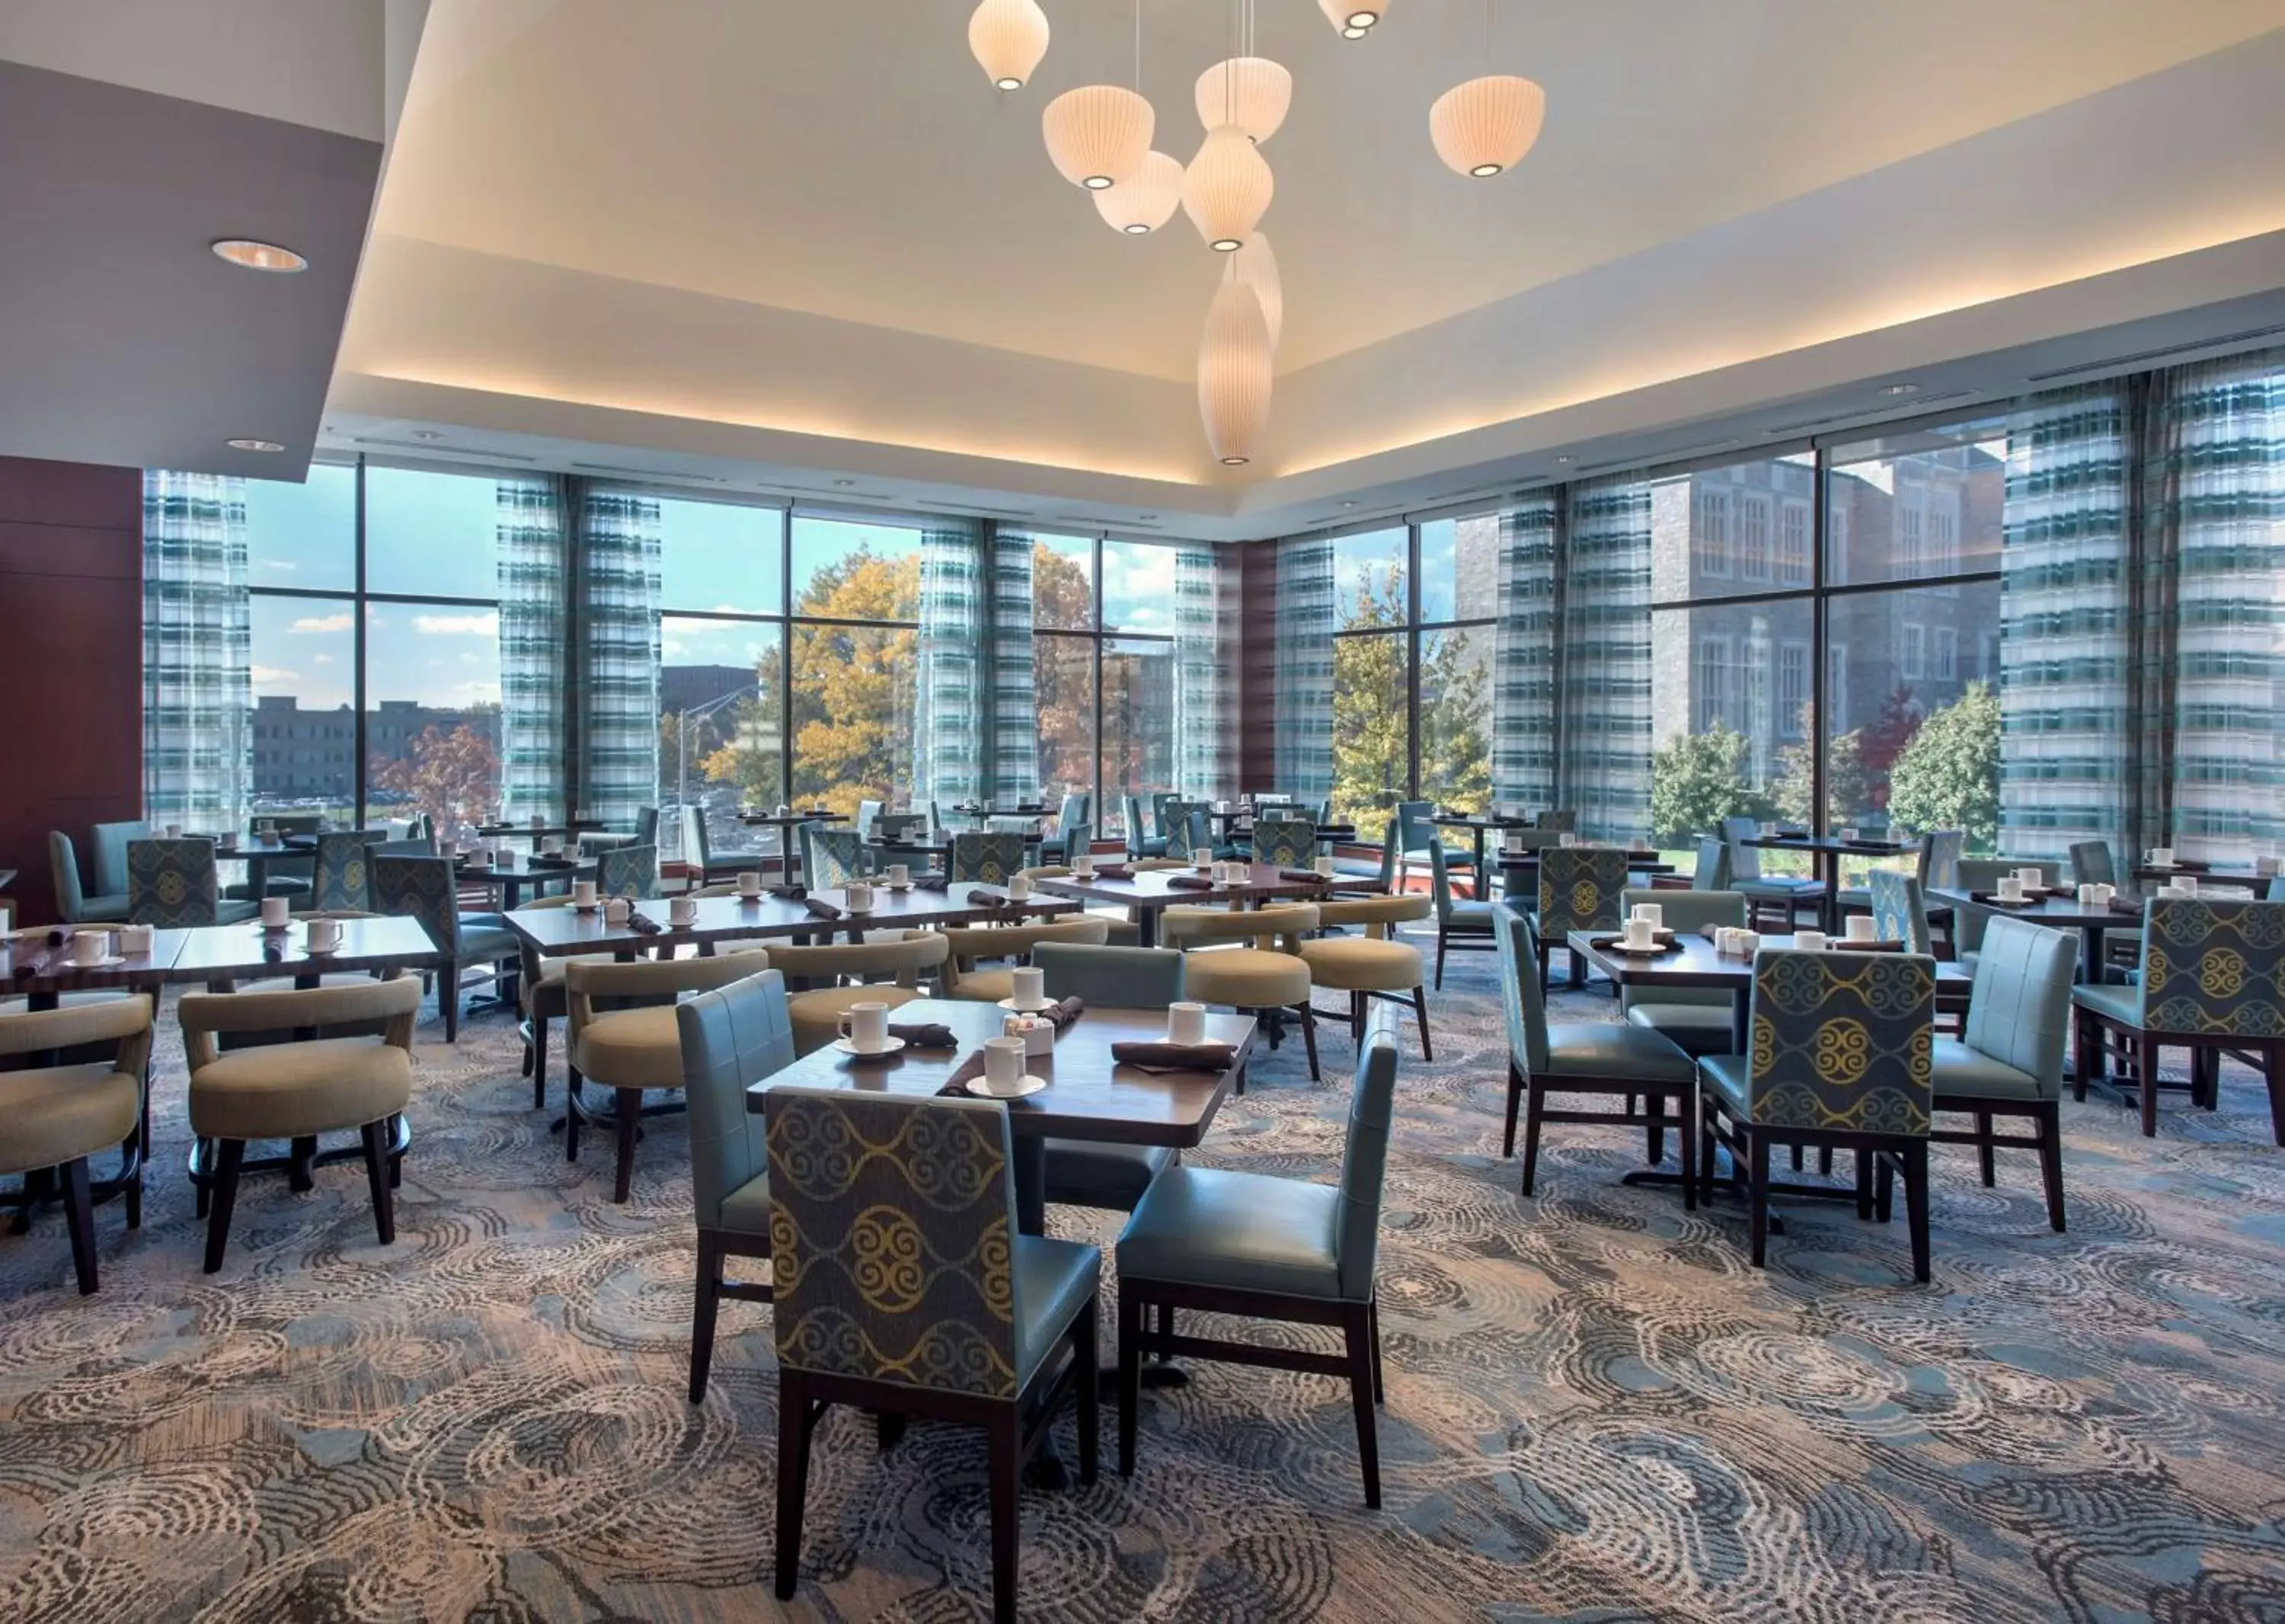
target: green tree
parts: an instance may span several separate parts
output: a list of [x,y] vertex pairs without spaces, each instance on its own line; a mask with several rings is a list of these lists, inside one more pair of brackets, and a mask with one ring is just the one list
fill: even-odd
[[1655,753],[1653,759],[1651,814],[1653,835],[1661,847],[1678,848],[1697,834],[1717,832],[1721,819],[1731,816],[1769,818],[1775,811],[1768,797],[1755,786],[1749,775],[1750,742],[1745,735],[1718,723],[1707,732],[1693,735],[1675,734],[1667,748]]
[[1089,790],[1094,771],[1094,671],[1092,643],[1086,639],[1050,635],[1046,628],[1087,628],[1093,623],[1093,594],[1088,571],[1076,561],[1043,544],[1035,544],[1033,558],[1034,614],[1034,677],[1038,771],[1044,793]]
[[[1371,838],[1386,824],[1394,801],[1402,796],[1409,781],[1408,639],[1401,633],[1335,638],[1333,651],[1333,815],[1337,821],[1355,822],[1362,836]],[[1401,567],[1394,565],[1367,571],[1344,618],[1343,630],[1402,627],[1405,623],[1405,600]]]
[[1920,724],[1897,758],[1889,781],[1888,810],[1895,821],[1915,829],[1959,828],[1965,831],[1969,850],[1990,851],[1996,846],[1998,823],[2001,713],[1998,697],[1987,683],[1971,682],[1959,700],[1933,712]]
[[1442,804],[1473,812],[1483,811],[1490,799],[1488,663],[1473,632],[1454,631],[1425,637],[1421,674],[1421,781]]
[[[1816,728],[1814,704],[1803,704],[1801,715],[1802,742],[1779,749],[1778,776],[1772,786],[1772,798],[1779,818],[1807,828],[1810,821]],[[1828,741],[1826,757],[1826,784],[1828,828],[1845,825],[1865,806],[1867,791],[1861,730],[1851,730]]]

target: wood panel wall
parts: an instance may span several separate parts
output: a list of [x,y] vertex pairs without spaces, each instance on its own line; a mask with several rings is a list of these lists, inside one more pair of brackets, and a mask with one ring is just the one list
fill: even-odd
[[1276,781],[1276,750],[1275,701],[1276,655],[1276,541],[1239,544],[1235,549],[1239,574],[1238,724],[1238,788],[1243,792],[1292,789]]
[[53,828],[74,836],[85,868],[88,828],[95,822],[137,818],[141,808],[141,474],[136,469],[0,457],[0,868],[19,871],[6,894],[25,922],[44,922],[54,916],[46,835]]

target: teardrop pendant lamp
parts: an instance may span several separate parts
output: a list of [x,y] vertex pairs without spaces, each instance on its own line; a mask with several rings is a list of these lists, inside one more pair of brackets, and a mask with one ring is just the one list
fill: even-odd
[[1197,81],[1195,98],[1202,126],[1210,130],[1224,123],[1235,123],[1256,144],[1267,141],[1283,123],[1290,109],[1293,82],[1290,72],[1274,60],[1257,57],[1237,57],[1208,68]]
[[1362,38],[1380,21],[1388,8],[1389,0],[1319,0],[1320,8],[1329,21],[1346,39]]
[[1275,350],[1281,341],[1283,315],[1282,279],[1268,233],[1258,229],[1233,255],[1234,273],[1239,282],[1252,288],[1261,304],[1270,347]]
[[1274,369],[1272,349],[1261,304],[1252,287],[1232,276],[1222,281],[1209,309],[1200,346],[1197,379],[1202,422],[1211,451],[1223,466],[1237,467],[1250,462],[1269,410]]
[[1496,176],[1521,161],[1536,140],[1544,118],[1545,98],[1543,90],[1532,81],[1514,75],[1491,75],[1468,81],[1446,92],[1431,106],[1430,122],[1431,138],[1441,160],[1457,174],[1479,179]]
[[968,35],[971,51],[996,89],[1005,93],[1023,88],[1048,49],[1049,21],[1035,0],[982,0],[970,18]]
[[1092,191],[1107,190],[1131,179],[1140,169],[1155,132],[1155,114],[1149,101],[1132,90],[1100,83],[1068,91],[1052,100],[1043,111],[1042,131],[1051,161],[1067,181]]
[[1237,124],[1224,124],[1210,131],[1186,170],[1182,196],[1183,208],[1206,241],[1216,252],[1236,252],[1253,231],[1273,199],[1274,177],[1268,163]]
[[1095,208],[1105,223],[1126,235],[1149,234],[1165,224],[1179,207],[1184,171],[1179,161],[1167,154],[1154,151],[1148,153],[1135,177],[1127,182],[1092,194]]

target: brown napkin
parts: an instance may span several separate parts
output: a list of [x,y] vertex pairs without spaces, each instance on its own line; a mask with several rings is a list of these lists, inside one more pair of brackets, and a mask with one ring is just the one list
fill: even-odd
[[805,900],[808,895],[805,886],[797,883],[774,885],[766,888],[767,894],[775,898],[789,900]]
[[1109,864],[1098,862],[1094,866],[1094,877],[1114,880],[1127,880],[1133,878],[1133,872],[1127,866],[1121,864]]
[[1279,873],[1282,878],[1296,881],[1331,883],[1333,876],[1318,875],[1315,870],[1306,870],[1289,868],[1280,868]]
[[842,917],[842,909],[820,898],[804,896],[803,906],[809,914],[818,918],[831,920]]
[[1039,1017],[1048,1020],[1060,1036],[1084,1011],[1085,1006],[1082,1000],[1075,996],[1064,998],[1046,1009],[1035,1012]]
[[639,933],[647,935],[660,933],[661,926],[637,908],[629,912],[628,926]]
[[948,1024],[933,1022],[902,1023],[891,1022],[886,1028],[890,1034],[901,1039],[910,1047],[918,1049],[943,1049],[955,1047],[957,1040]]
[[967,898],[971,904],[1004,904],[1009,900],[1004,892],[997,889],[978,884],[971,886]]
[[1169,875],[1166,883],[1170,888],[1191,890],[1210,890],[1217,888],[1217,883],[1208,875],[1193,873],[1181,873]]
[[939,1095],[965,1095],[968,1092],[966,1086],[969,1082],[985,1075],[987,1056],[980,1047],[956,1068],[938,1090]]
[[1163,1040],[1139,1040],[1114,1043],[1111,1047],[1115,1063],[1152,1073],[1227,1071],[1233,1063],[1236,1052],[1234,1046],[1225,1043],[1206,1043],[1194,1046],[1180,1045]]
[[948,877],[941,874],[929,874],[915,877],[914,883],[915,890],[939,893],[945,892],[948,887]]
[[2144,903],[2140,900],[2114,894],[2107,906],[2113,912],[2139,918],[2144,913]]

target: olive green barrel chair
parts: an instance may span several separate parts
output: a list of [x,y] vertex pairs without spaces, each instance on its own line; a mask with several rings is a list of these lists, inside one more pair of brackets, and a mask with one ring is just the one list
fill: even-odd
[[[1345,932],[1302,938],[1295,951],[1310,970],[1313,986],[1347,995],[1347,1016],[1353,1043],[1362,1052],[1370,1004],[1377,1000],[1410,1008],[1416,1019],[1424,1060],[1433,1060],[1433,1047],[1425,994],[1425,965],[1419,948],[1398,938],[1397,926],[1427,918],[1433,905],[1430,898],[1408,895],[1348,898],[1330,898],[1317,904],[1321,929]],[[1362,933],[1355,936],[1344,933],[1353,926]]]
[[[78,1290],[82,1296],[98,1291],[98,1269],[94,1214],[97,1199],[88,1159],[116,1149],[127,1171],[105,1194],[124,1196],[127,1228],[140,1228],[143,1168],[139,1143],[152,1037],[151,1001],[139,997],[108,999],[49,1010],[0,1013],[0,1175],[57,1172]],[[107,1049],[106,1057],[78,1063],[57,1063],[77,1051]],[[27,1219],[34,1197],[28,1189],[16,1201]]]
[[923,974],[946,965],[951,946],[943,932],[914,930],[876,933],[864,942],[812,945],[772,943],[767,949],[769,965],[802,989],[787,996],[797,1054],[805,1055],[831,1045],[842,1035],[842,1024],[853,1005],[877,1001],[893,1009],[926,995],[920,984]]

